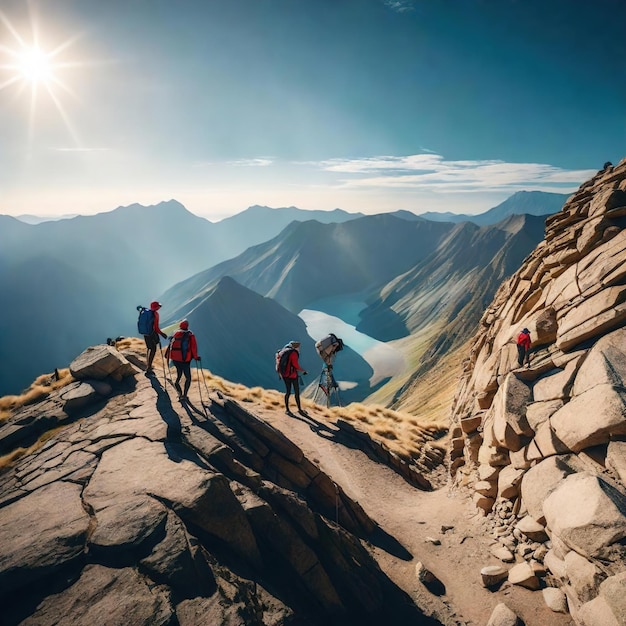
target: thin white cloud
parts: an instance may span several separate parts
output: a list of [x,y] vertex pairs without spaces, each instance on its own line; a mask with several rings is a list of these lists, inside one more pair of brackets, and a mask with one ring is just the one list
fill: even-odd
[[112,150],[109,148],[99,148],[77,147],[70,148],[68,147],[51,147],[48,149],[57,152],[66,152],[70,153],[79,152],[83,153],[86,152],[106,152]]
[[251,159],[244,159],[228,162],[225,164],[228,165],[238,167],[266,167],[272,165],[273,160],[268,158],[255,158]]
[[440,155],[429,153],[401,157],[385,156],[350,160],[334,159],[319,163],[319,167],[326,171],[350,175],[339,182],[343,188],[419,189],[440,192],[476,192],[513,191],[532,188],[560,192],[572,191],[585,180],[595,174],[597,170],[568,170],[546,164],[532,163],[512,163],[496,160],[458,161],[447,161]]
[[219,166],[242,167],[267,167],[274,164],[274,159],[269,157],[262,158],[242,159],[237,160],[220,162],[205,161],[193,163],[193,167],[206,167]]
[[384,0],[384,4],[391,9],[395,11],[400,13],[414,11],[414,6],[412,0]]

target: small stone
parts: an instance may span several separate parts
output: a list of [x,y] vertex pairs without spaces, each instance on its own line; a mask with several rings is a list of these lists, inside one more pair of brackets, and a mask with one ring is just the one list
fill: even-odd
[[510,550],[505,547],[501,545],[496,544],[490,548],[491,554],[500,560],[506,563],[511,563],[515,561],[514,557]]
[[499,565],[490,565],[482,568],[480,572],[483,586],[487,588],[495,587],[500,583],[508,578],[508,570]]
[[516,565],[509,570],[508,579],[511,584],[522,586],[532,590],[537,590],[540,588],[540,584],[539,580],[528,563],[523,562]]
[[503,603],[499,603],[494,609],[486,626],[521,626],[522,622],[516,614]]
[[553,612],[564,613],[568,613],[568,608],[566,595],[560,589],[553,587],[547,587],[542,590],[543,599],[545,603]]
[[548,547],[542,544],[533,552],[533,558],[542,563],[545,557],[548,552]]
[[437,538],[433,538],[433,537],[428,536],[425,538],[425,542],[429,542],[433,544],[434,545],[441,545],[441,541]]

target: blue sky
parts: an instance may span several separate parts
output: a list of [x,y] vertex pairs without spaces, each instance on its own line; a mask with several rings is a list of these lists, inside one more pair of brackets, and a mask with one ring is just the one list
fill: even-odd
[[[3,0],[0,10],[0,214],[96,213],[136,202],[151,204],[174,197],[195,213],[216,220],[255,204],[374,213],[393,210],[483,212],[522,188],[569,193],[607,161],[617,162],[626,155],[626,2],[618,0],[341,0]],[[31,51],[37,45],[49,65],[36,78],[26,77],[20,53]]]

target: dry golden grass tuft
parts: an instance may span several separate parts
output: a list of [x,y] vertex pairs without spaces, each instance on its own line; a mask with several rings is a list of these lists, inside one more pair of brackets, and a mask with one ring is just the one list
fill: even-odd
[[[311,411],[315,418],[332,424],[341,419],[368,433],[372,437],[406,460],[422,459],[426,450],[445,453],[445,440],[435,441],[446,429],[446,425],[439,420],[433,420],[432,414],[426,416],[411,410],[394,410],[381,405],[352,403],[344,407],[325,407],[303,397],[302,406]],[[284,392],[258,387],[249,388],[241,384],[232,382],[213,374],[207,369],[192,369],[193,385],[199,385],[201,391],[216,392],[240,402],[255,405],[265,411],[282,411]],[[0,419],[9,417],[15,409],[40,400],[45,397],[53,390],[66,385],[73,380],[68,369],[59,370],[59,381],[52,375],[44,375],[35,380],[29,389],[19,396],[6,396],[0,399]],[[145,357],[145,344],[142,338],[128,337],[116,343],[118,350],[131,351],[141,358]],[[0,468],[30,451],[20,449],[11,453],[14,459],[0,458]],[[169,369],[159,350],[153,365],[158,372],[161,368]]]
[[21,447],[14,450],[8,454],[0,457],[0,470],[11,465],[16,461],[22,457],[28,452],[28,448],[21,448]]
[[381,443],[406,461],[421,459],[424,454],[425,445],[445,452],[445,444],[436,442],[433,438],[440,435],[445,429],[429,421],[421,423],[419,417],[404,411],[397,411],[381,406],[353,403],[345,407],[334,407],[325,410],[330,413],[329,419],[333,421],[340,418],[348,422],[352,422],[355,427],[368,433],[372,439]]
[[19,395],[9,395],[0,397],[0,420],[9,418],[16,409],[32,404],[43,399],[49,395],[51,391],[64,387],[74,380],[70,373],[69,368],[57,370],[58,378],[55,373],[41,375],[35,379],[29,388]]
[[116,346],[119,351],[124,349],[140,351],[141,352],[145,352],[146,349],[145,342],[143,339],[135,337],[129,337],[119,340],[121,341],[116,342]]
[[0,456],[0,470],[9,466],[19,459],[35,451],[40,448],[58,432],[64,428],[62,427],[58,427],[46,432],[42,434],[36,442],[27,448],[17,448],[4,456]]

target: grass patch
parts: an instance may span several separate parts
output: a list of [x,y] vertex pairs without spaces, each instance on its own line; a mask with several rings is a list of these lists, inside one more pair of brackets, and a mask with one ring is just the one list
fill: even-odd
[[0,420],[5,420],[9,418],[15,410],[34,403],[40,401],[45,398],[53,391],[63,387],[74,381],[68,368],[57,370],[58,376],[54,373],[41,375],[20,395],[9,395],[0,397]]

